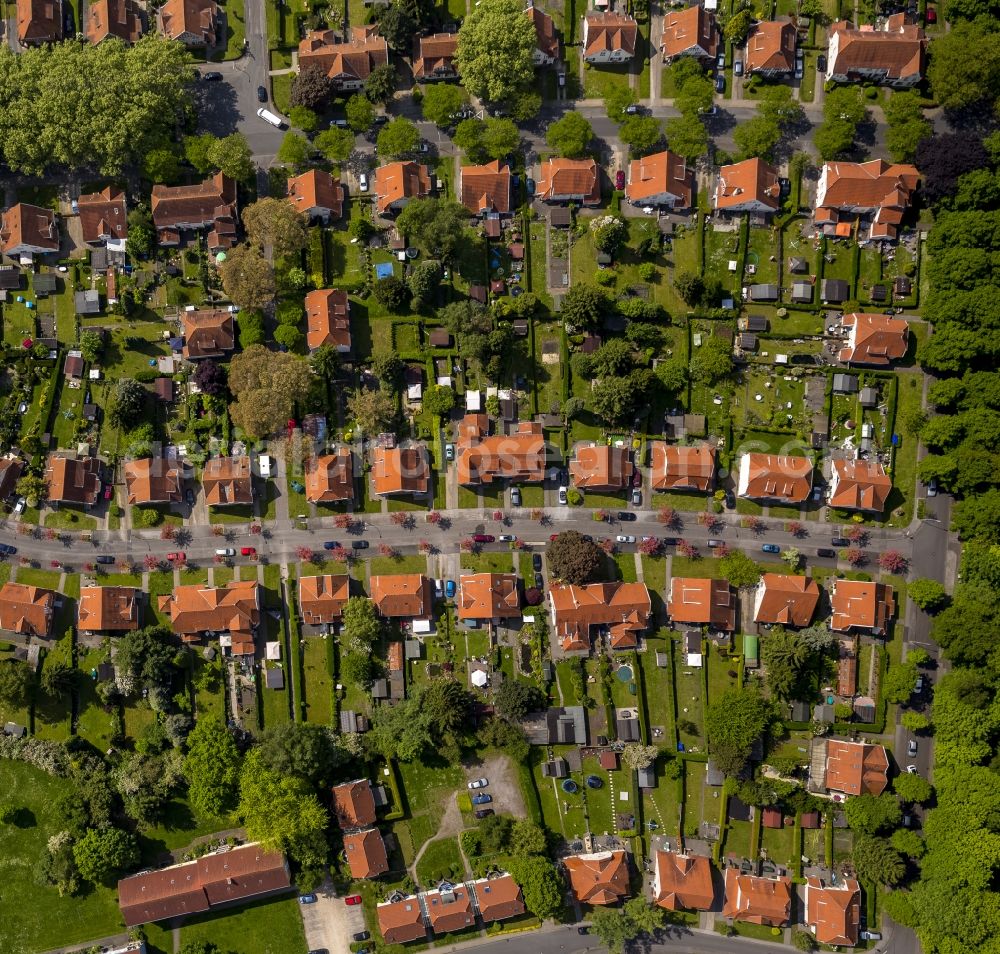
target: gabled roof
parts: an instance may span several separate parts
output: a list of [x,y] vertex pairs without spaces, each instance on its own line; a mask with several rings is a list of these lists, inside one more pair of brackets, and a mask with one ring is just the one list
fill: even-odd
[[81,590],[78,605],[78,626],[81,631],[92,632],[115,631],[129,631],[138,629],[140,600],[142,591],[136,588],[124,586],[83,586]]
[[311,169],[298,176],[290,178],[287,183],[288,194],[287,201],[300,212],[308,215],[314,210],[328,210],[332,219],[341,219],[344,197],[344,188],[338,179],[325,170]]
[[819,588],[815,581],[809,577],[774,573],[764,573],[759,583],[754,616],[754,622],[776,624],[797,627],[807,626],[811,621],[819,602]]
[[350,320],[350,304],[347,292],[342,289],[325,289],[308,292],[304,301],[307,318],[307,330],[306,341],[310,350],[314,350],[324,345],[330,345],[340,350],[349,350],[352,343]]
[[2,213],[0,220],[0,250],[9,254],[24,246],[45,251],[58,251],[60,246],[60,238],[55,214],[52,210],[24,203],[18,203]]
[[419,899],[415,895],[397,900],[377,904],[376,910],[380,931],[387,944],[399,944],[426,938],[427,932]]
[[516,574],[476,573],[459,575],[458,615],[460,619],[477,619],[488,620],[506,618],[515,618],[520,616],[520,601]]
[[833,476],[835,483],[829,502],[829,506],[841,509],[853,509],[880,512],[884,511],[893,483],[878,460],[844,459],[835,459],[833,463]]
[[708,910],[712,905],[714,898],[711,863],[707,857],[681,854],[669,851],[656,851],[655,856],[654,903],[660,907],[669,910]]
[[539,179],[536,188],[536,195],[541,199],[547,201],[556,201],[582,196],[584,204],[595,204],[600,202],[600,179],[597,165],[595,159],[578,159],[552,158],[541,163]]
[[333,453],[313,458],[307,465],[305,471],[305,494],[308,501],[315,503],[325,503],[352,500],[354,495],[353,464],[353,456],[349,447],[341,446],[334,449]]
[[388,63],[388,49],[386,41],[378,33],[377,24],[352,27],[349,39],[342,41],[334,30],[310,31],[299,45],[299,69],[317,65],[336,83],[356,83],[365,80],[373,70]]
[[370,577],[370,590],[371,598],[381,616],[395,618],[429,618],[432,610],[432,598],[430,582],[424,574],[390,574]]
[[15,492],[16,484],[23,472],[25,463],[17,457],[9,456],[0,458],[0,500],[8,498]]
[[78,458],[53,455],[49,455],[44,474],[48,489],[48,497],[50,501],[91,506],[97,501],[101,486],[100,475],[101,463],[96,457]]
[[839,354],[841,362],[884,367],[905,356],[908,345],[908,321],[881,314],[860,314],[854,313],[843,316],[842,324],[850,330],[847,342]]
[[18,39],[23,44],[33,44],[55,42],[63,38],[62,4],[57,0],[16,0]]
[[661,441],[653,441],[651,445],[651,486],[654,491],[671,491],[669,490],[708,492],[713,485],[715,473],[716,449],[707,443],[688,446],[667,444]]
[[614,904],[630,894],[628,862],[626,852],[622,850],[615,850],[574,855],[564,858],[563,862],[573,896],[581,903],[600,905]]
[[458,45],[458,33],[441,33],[418,38],[416,52],[413,59],[413,75],[417,80],[430,79],[440,76],[454,76],[458,70],[455,61]]
[[334,787],[332,791],[333,799],[333,812],[341,829],[346,831],[371,827],[376,821],[375,803],[370,781],[365,778],[341,784]]
[[378,214],[384,214],[396,203],[426,196],[431,192],[431,179],[428,166],[410,161],[398,161],[381,166],[375,171],[374,183]]
[[497,877],[479,879],[470,884],[474,892],[480,914],[485,923],[503,920],[524,914],[526,910],[520,887],[508,873]]
[[350,578],[346,575],[300,576],[299,583],[299,607],[303,622],[310,625],[317,625],[334,622],[340,618],[344,607],[350,595]]
[[777,21],[767,21],[759,23],[751,29],[746,46],[745,70],[748,75],[758,71],[777,71],[791,73],[794,69],[796,29],[790,20],[784,19]]
[[600,55],[604,51],[616,52],[621,51],[631,57],[635,54],[638,31],[638,26],[634,18],[614,11],[590,12],[585,17],[585,45],[584,58]]
[[714,14],[699,4],[680,10],[668,10],[664,16],[663,31],[660,42],[662,55],[667,59],[690,53],[699,56],[715,57],[719,39],[719,32],[717,28]]
[[761,204],[772,210],[777,210],[780,202],[780,187],[777,171],[774,167],[758,158],[752,158],[734,164],[721,167],[714,197],[714,206],[720,210],[734,210],[753,202]]
[[527,9],[526,13],[533,23],[536,33],[536,47],[543,54],[552,59],[558,59],[560,54],[559,41],[555,31],[553,19],[549,14],[532,3]]
[[[691,207],[693,199],[694,179],[694,170],[687,167],[685,159],[667,150],[635,160],[630,163],[628,181],[625,191],[628,200],[637,203],[664,194],[676,197],[675,208],[682,209]],[[700,10],[702,7],[692,7],[688,10]]]
[[721,916],[763,925],[782,926],[788,923],[791,914],[792,892],[791,881],[788,877],[768,878],[740,874],[738,870],[730,867],[725,870],[725,902]]
[[211,458],[205,462],[202,474],[202,484],[207,504],[211,506],[244,505],[253,505],[253,489],[250,460],[249,456]]
[[584,585],[554,584],[549,587],[549,594],[554,628],[564,650],[571,651],[590,648],[593,627],[607,626],[613,648],[622,649],[636,646],[640,635],[648,628],[651,611],[651,598],[646,584],[638,582],[609,582]]
[[185,228],[196,228],[213,227],[209,240],[209,247],[230,247],[235,241],[237,206],[236,182],[220,172],[198,184],[181,186],[154,185],[151,194],[151,210],[154,223],[161,235],[161,241],[168,240],[175,244],[179,239],[178,231]]
[[88,41],[93,44],[97,44],[110,37],[116,37],[127,43],[135,43],[142,35],[142,24],[139,5],[133,0],[93,0],[89,3],[86,21],[86,33]]
[[[120,241],[126,239],[128,231],[125,194],[123,190],[110,186],[98,192],[79,195],[78,204],[80,224],[84,241],[91,244],[111,239]],[[92,12],[96,7],[92,4],[89,8]]]
[[425,892],[423,899],[432,930],[436,935],[459,931],[474,924],[475,918],[469,888],[463,884],[447,890],[436,890]]
[[260,597],[258,583],[254,581],[231,581],[221,588],[198,584],[177,586],[170,594],[159,597],[158,611],[169,614],[174,633],[189,641],[199,638],[202,633],[211,632],[231,634],[233,655],[253,654],[253,633],[260,622]]
[[344,835],[344,848],[352,878],[365,879],[376,877],[389,870],[386,848],[381,834],[377,828],[370,828],[364,831],[352,832]]
[[577,445],[569,469],[573,485],[583,489],[616,491],[628,486],[634,470],[630,454],[630,450],[628,446],[615,447],[605,444]]
[[123,469],[129,505],[154,503],[180,502],[183,498],[181,468],[170,459],[159,457],[126,461]]
[[158,11],[162,31],[169,39],[181,39],[189,35],[208,45],[214,44],[216,38],[215,28],[219,15],[218,5],[212,0],[168,0]]
[[667,611],[673,621],[710,626],[716,630],[733,631],[736,627],[736,597],[726,580],[714,579],[672,577],[668,594]]
[[812,876],[807,878],[805,890],[806,923],[813,931],[816,941],[824,945],[853,947],[858,944],[860,921],[860,884],[854,879],[848,878],[835,885],[825,884],[821,878]]
[[489,484],[498,479],[507,479],[522,482],[540,482],[544,480],[546,453],[544,434],[540,423],[528,421],[519,423],[511,433],[488,435],[489,420],[486,414],[466,414],[459,427],[459,435],[456,445],[457,479],[460,484]]
[[854,74],[860,79],[874,72],[884,72],[885,78],[891,81],[906,80],[924,75],[926,40],[923,30],[914,24],[906,24],[904,14],[888,17],[881,31],[869,27],[855,28],[849,21],[838,21],[829,28],[829,75],[848,77]]
[[888,784],[888,756],[884,746],[828,738],[825,742],[826,752],[826,767],[824,785],[827,790],[852,795],[868,794],[877,796],[883,792]]
[[886,584],[867,581],[854,581],[838,579],[833,581],[831,594],[832,616],[830,625],[833,630],[843,632],[853,628],[870,630],[876,633],[884,632],[895,611],[895,602],[893,588]]
[[206,357],[220,357],[235,348],[235,327],[232,313],[227,310],[218,310],[186,311],[182,312],[182,326],[184,337],[183,356],[188,359],[198,359]]
[[911,164],[890,164],[880,158],[861,163],[841,161],[825,163],[822,167],[816,202],[818,215],[824,208],[874,210],[883,207],[897,209],[905,209],[909,206],[920,179],[918,170]]
[[372,469],[372,477],[375,493],[379,495],[402,493],[423,494],[428,492],[430,477],[430,468],[426,446],[418,443],[405,447],[396,447],[392,448],[376,447],[373,452]]
[[511,177],[510,168],[497,160],[480,166],[463,166],[460,170],[460,194],[462,203],[473,215],[485,212],[496,212],[504,215],[511,211]]
[[50,635],[56,595],[53,591],[26,584],[7,582],[0,589],[0,629],[28,636],[46,637]]
[[746,498],[778,500],[789,503],[801,503],[807,500],[811,491],[813,464],[811,458],[760,453],[749,453],[741,456],[739,463],[738,495]]

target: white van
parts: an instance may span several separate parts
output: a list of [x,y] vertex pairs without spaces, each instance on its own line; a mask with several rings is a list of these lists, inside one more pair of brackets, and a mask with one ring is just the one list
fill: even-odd
[[263,107],[257,109],[257,116],[277,128],[281,128],[284,124],[281,118],[269,110]]

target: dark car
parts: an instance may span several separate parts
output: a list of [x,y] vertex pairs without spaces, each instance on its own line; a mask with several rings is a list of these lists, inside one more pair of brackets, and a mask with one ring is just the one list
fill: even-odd
[[830,544],[834,547],[846,547],[850,545],[850,541],[846,538],[842,537],[833,537]]
[[837,554],[835,550],[828,548],[818,548],[815,554],[819,557],[828,558],[836,558]]
[[532,556],[532,566],[533,570],[537,572],[542,570],[542,556],[538,553],[533,553]]
[[492,796],[486,793],[473,796],[471,800],[474,805],[480,805],[492,802]]
[[221,72],[213,71],[209,71],[202,74],[203,81],[220,81],[224,78]]
[[337,541],[325,541],[323,544],[323,548],[326,550],[332,550],[336,549],[339,545]]
[[486,808],[484,809],[479,809],[474,812],[474,817],[478,819],[482,819],[496,814],[492,808]]
[[104,554],[96,557],[96,563],[104,565],[112,564],[115,562],[115,558],[110,555]]
[[736,504],[735,495],[731,492],[726,492],[724,499],[725,506],[727,509],[731,509],[735,508]]
[[0,544],[0,554],[7,555],[13,555],[17,553],[17,548],[11,545],[5,544]]
[[590,930],[588,926],[582,926],[578,928],[578,935],[588,935]]
[[766,543],[761,546],[761,549],[763,552],[775,554],[780,553],[780,546],[770,543]]
[[679,538],[669,537],[663,537],[662,540],[662,546],[675,546],[679,543]]
[[258,86],[257,91],[257,97],[259,102],[264,103],[268,102],[268,92],[265,86]]
[[635,513],[626,511],[621,511],[616,514],[618,520],[626,522],[633,522],[637,520],[637,516]]
[[300,895],[298,899],[299,903],[304,905],[308,904],[312,904],[317,902],[317,896],[312,893]]
[[534,587],[541,589],[544,584],[543,576],[539,571],[534,574]]
[[626,181],[625,172],[621,170],[616,171],[615,186],[616,190],[621,191],[625,188]]
[[723,74],[716,75],[715,84],[715,88],[716,92],[721,93],[725,92],[725,78]]
[[195,495],[192,489],[188,488],[185,492],[185,499],[187,503],[191,506],[193,506],[195,502]]
[[369,548],[369,542],[365,540],[356,540],[351,542],[351,548],[357,550],[365,549]]
[[495,536],[488,534],[483,534],[479,533],[473,535],[474,542],[486,544],[495,542]]
[[825,74],[827,67],[827,60],[825,55],[819,55],[817,58],[817,68],[819,72]]
[[353,935],[353,941],[357,942],[369,940],[371,934],[366,930],[362,931],[358,932]]

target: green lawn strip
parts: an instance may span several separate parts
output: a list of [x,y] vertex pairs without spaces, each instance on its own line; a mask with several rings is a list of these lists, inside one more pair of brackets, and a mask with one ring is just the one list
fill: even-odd
[[454,882],[463,878],[464,868],[457,838],[449,837],[434,840],[428,843],[416,867],[416,881],[424,889],[434,887],[443,880]]
[[[711,790],[705,785],[706,763],[685,761],[685,797],[683,809],[683,829],[686,836],[690,837],[698,835],[701,821],[706,820],[712,823],[718,823],[718,801],[708,794]],[[704,805],[708,805],[707,812]]]
[[[775,928],[734,920],[732,926],[736,934],[740,936],[773,943],[780,943],[782,932],[782,928]],[[729,930],[728,923],[720,922],[715,925],[716,933],[727,934]]]
[[725,842],[723,849],[726,855],[732,855],[739,858],[750,858],[752,824],[747,821],[729,820]]
[[375,557],[371,559],[370,564],[371,575],[411,574],[415,573],[427,574],[427,561],[425,556],[418,554],[408,554],[397,557]]
[[226,31],[226,49],[215,51],[211,57],[213,61],[231,60],[238,59],[243,53],[245,42],[245,17],[244,0],[227,0],[224,6]]
[[644,683],[646,701],[648,710],[644,717],[648,720],[648,727],[658,726],[664,730],[660,735],[654,735],[650,731],[650,741],[657,746],[672,748],[673,726],[672,688],[669,668],[656,665],[656,651],[669,652],[667,640],[659,636],[647,637],[647,650],[641,657],[640,673]]
[[462,569],[478,573],[508,573],[513,572],[513,559],[510,552],[490,552],[473,553],[463,552],[460,557],[460,565]]
[[585,66],[584,71],[584,98],[592,98],[603,99],[615,89],[629,86],[629,74],[632,68],[630,64],[615,65]]
[[323,561],[316,563],[311,561],[300,565],[299,576],[306,576],[329,575],[344,575],[348,573],[348,566],[344,563],[332,561]]
[[287,633],[284,634],[284,651],[287,655],[286,679],[291,678],[290,692],[294,690],[293,700],[298,699],[298,708],[293,710],[294,721],[302,721],[305,717],[305,689],[302,658],[303,652],[300,636],[300,628],[297,610],[297,583],[293,567],[290,576],[286,583]]
[[234,577],[234,568],[226,565],[216,565],[213,570],[214,585],[221,587],[233,581]]
[[675,675],[678,710],[678,723],[680,739],[688,751],[696,750],[705,751],[705,741],[703,733],[703,717],[705,704],[702,674],[700,668],[688,667],[682,645],[679,641],[675,641],[674,647]]
[[81,510],[72,509],[63,504],[58,510],[46,513],[44,523],[45,528],[61,530],[97,530],[97,521]]
[[908,526],[912,516],[917,470],[917,436],[907,432],[903,424],[911,410],[921,406],[921,376],[917,373],[900,373],[899,381],[895,428],[896,433],[900,435],[900,442],[894,451],[892,472],[893,488],[888,505],[893,509],[888,521],[891,526]]
[[416,502],[412,499],[396,498],[390,498],[388,501],[388,512],[395,512],[425,511],[427,508],[425,504]]
[[678,556],[674,556],[672,560],[672,577],[717,578],[722,576],[719,566],[719,560],[711,557],[690,558]]
[[327,665],[327,639],[321,636],[306,637],[303,653],[303,668],[305,676],[305,715],[307,720],[314,723],[326,725],[332,724],[333,715],[332,704],[333,681]]
[[60,573],[55,571],[21,567],[17,569],[16,582],[53,590],[57,590],[60,577]]
[[181,929],[181,945],[193,942],[212,942],[220,946],[220,950],[237,950],[242,954],[305,954],[306,944],[302,920],[297,900],[293,897],[281,900],[270,899],[250,904],[230,912],[212,912],[187,918]]
[[794,847],[794,823],[784,824],[781,829],[775,829],[763,827],[761,838],[762,846],[767,852],[768,858],[778,864],[789,868],[793,866],[795,854]]
[[[650,502],[651,508],[656,510],[669,507],[678,510],[689,512],[700,512],[706,510],[709,499],[707,495],[676,493],[655,493]],[[664,529],[664,533],[670,533],[674,536],[673,531]]]
[[618,569],[620,579],[624,582],[636,582],[637,578],[634,554],[630,552],[615,554],[614,561]]

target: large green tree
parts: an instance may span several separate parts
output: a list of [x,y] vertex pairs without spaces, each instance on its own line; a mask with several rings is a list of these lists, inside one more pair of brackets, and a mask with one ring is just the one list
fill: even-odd
[[276,257],[283,257],[299,252],[306,247],[308,240],[307,220],[289,201],[272,197],[264,197],[245,207],[242,213],[242,217],[249,240],[264,249],[270,247]]
[[550,124],[546,133],[546,143],[561,156],[567,158],[581,158],[586,155],[593,138],[593,129],[589,121],[581,113],[574,111],[567,111],[560,119]]
[[747,589],[754,586],[759,582],[761,575],[761,569],[759,565],[741,550],[734,550],[720,560],[719,569],[722,575],[730,585],[740,589]]
[[348,757],[346,751],[338,746],[329,727],[308,722],[286,722],[265,730],[256,753],[262,766],[281,776],[292,776],[303,779],[322,788],[330,782],[332,771]]
[[714,762],[724,774],[735,777],[741,773],[747,763],[753,746],[765,733],[775,714],[774,706],[755,685],[729,688],[710,704],[706,712],[705,723],[710,753]]
[[533,23],[525,14],[520,0],[481,0],[464,19],[459,35],[456,62],[462,77],[463,86],[475,97],[494,102],[510,100],[534,81],[533,56],[537,40]]
[[397,229],[412,241],[423,245],[431,256],[447,264],[452,264],[460,248],[476,242],[476,238],[468,227],[468,210],[460,203],[445,199],[423,199],[410,202],[397,216]]
[[849,799],[845,802],[844,812],[849,825],[856,834],[863,836],[873,836],[897,826],[901,820],[902,814],[898,800],[887,792],[880,795],[863,794]]
[[73,854],[78,869],[82,877],[96,884],[102,884],[135,866],[139,859],[139,849],[134,835],[117,828],[109,828],[97,829],[91,828],[73,846]]
[[407,157],[415,153],[420,141],[420,135],[417,126],[411,121],[402,116],[398,116],[382,127],[378,135],[377,146],[379,155],[386,159],[397,159]]
[[993,104],[1000,93],[1000,31],[996,20],[986,17],[980,17],[973,21],[963,21],[953,24],[951,29],[934,40],[930,47],[927,77],[937,102],[947,110],[960,110],[976,106]]
[[233,422],[251,436],[263,438],[279,431],[293,414],[296,404],[304,401],[309,393],[314,379],[307,360],[291,353],[274,352],[261,345],[254,345],[234,357],[230,363],[229,388],[237,400],[229,408]]
[[241,308],[252,309],[261,309],[271,304],[274,298],[276,288],[273,268],[258,249],[248,244],[240,244],[226,253],[226,259],[218,266],[224,290],[231,300]]
[[469,101],[467,93],[459,86],[446,83],[436,83],[428,86],[424,95],[421,106],[424,118],[441,127],[449,126],[453,120],[453,117],[465,107]]
[[534,915],[542,920],[556,917],[563,909],[563,884],[559,870],[547,859],[537,855],[512,859],[507,866],[511,874],[522,889],[525,906]]
[[357,652],[371,652],[374,645],[383,633],[383,623],[372,600],[362,596],[349,597],[344,607],[342,617],[344,638],[351,650]]
[[0,661],[0,701],[13,710],[24,708],[29,700],[34,683],[34,673],[28,664],[19,660]]
[[203,715],[197,721],[187,740],[188,750],[184,765],[185,774],[188,780],[190,801],[201,816],[219,817],[224,815],[235,807],[238,791],[240,757],[232,735],[221,719],[217,716]]
[[580,584],[591,582],[597,577],[603,566],[603,554],[597,545],[587,540],[578,531],[571,530],[560,533],[546,545],[546,556],[550,573],[553,578],[567,583]]

